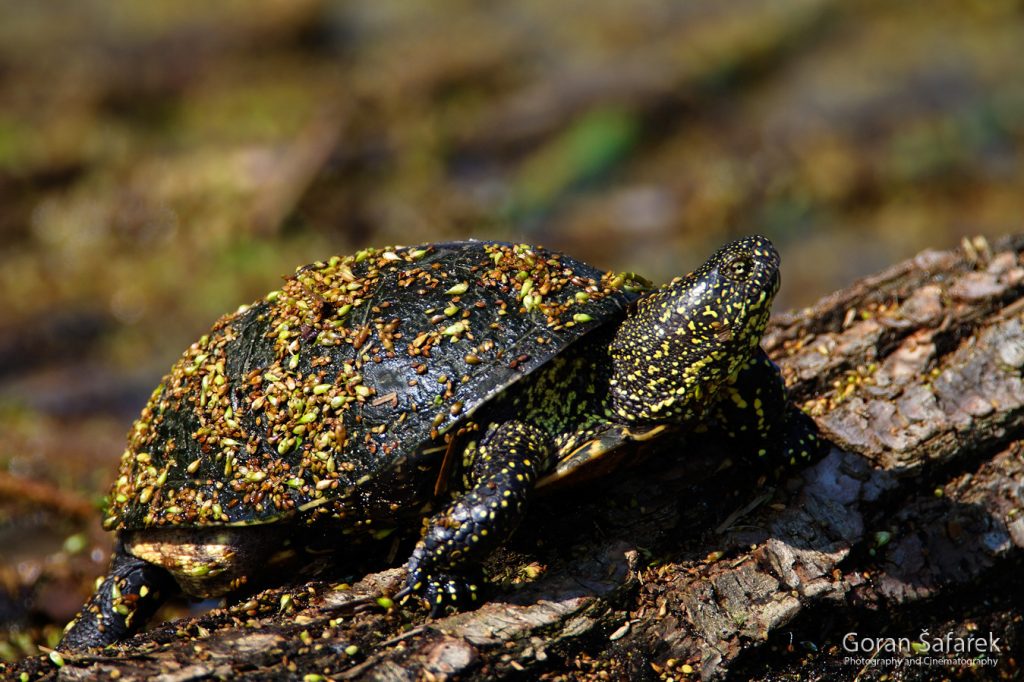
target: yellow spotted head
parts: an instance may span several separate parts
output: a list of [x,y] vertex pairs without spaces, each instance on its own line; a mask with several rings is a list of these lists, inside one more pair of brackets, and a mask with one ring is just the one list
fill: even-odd
[[735,241],[719,249],[697,271],[665,288],[666,298],[676,298],[672,322],[679,323],[684,317],[718,340],[729,345],[753,347],[757,345],[767,323],[771,305],[780,283],[780,258],[772,243],[764,236],[750,236]]
[[693,273],[675,280],[639,300],[633,314],[626,318],[617,332],[611,348],[614,368],[611,387],[615,412],[621,417],[633,421],[679,421],[697,416],[720,385],[744,365],[760,342],[780,280],[778,253],[769,240],[761,236],[750,236],[735,241],[721,248]]

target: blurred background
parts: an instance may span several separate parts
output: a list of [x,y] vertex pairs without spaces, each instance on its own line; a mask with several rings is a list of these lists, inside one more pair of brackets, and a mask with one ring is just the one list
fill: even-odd
[[725,240],[755,231],[769,235],[784,255],[784,284],[776,309],[799,306],[922,249],[954,247],[964,235],[1020,232],[1024,223],[1024,2],[999,0],[907,2],[887,0],[664,0],[352,2],[257,0],[109,2],[105,0],[0,1],[0,556],[0,659],[16,658],[53,644],[106,563],[110,539],[99,531],[97,506],[112,478],[129,424],[174,358],[221,314],[274,289],[297,265],[371,245],[477,238],[539,242],[609,269],[637,271],[658,282],[689,270]]

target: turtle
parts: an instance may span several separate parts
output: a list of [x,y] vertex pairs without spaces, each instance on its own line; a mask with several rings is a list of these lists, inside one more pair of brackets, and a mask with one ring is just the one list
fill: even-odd
[[565,480],[608,455],[663,433],[715,425],[754,456],[809,462],[823,443],[812,420],[788,400],[781,373],[759,346],[779,284],[780,257],[768,238],[750,235],[725,245],[694,271],[655,289],[639,275],[601,270],[562,253],[532,245],[472,240],[407,247],[369,248],[301,267],[276,291],[221,318],[175,362],[133,424],[104,512],[103,527],[118,534],[107,574],[64,633],[59,647],[67,651],[115,643],[138,631],[163,600],[177,590],[196,598],[235,593],[293,553],[302,529],[316,529],[342,552],[401,530],[421,533],[406,563],[407,577],[401,596],[416,595],[435,615],[480,604],[484,590],[480,563],[513,533],[538,485]]

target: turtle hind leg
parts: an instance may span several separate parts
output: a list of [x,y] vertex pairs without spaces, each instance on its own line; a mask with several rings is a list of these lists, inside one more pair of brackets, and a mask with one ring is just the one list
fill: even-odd
[[480,562],[511,535],[521,520],[537,477],[547,469],[551,448],[548,437],[537,427],[516,420],[491,427],[482,440],[467,474],[468,491],[445,509],[428,520],[425,531],[408,562],[407,590],[421,595],[430,606],[432,615],[439,615],[448,607],[462,608],[477,605],[480,600]]
[[64,651],[72,651],[111,644],[123,640],[138,631],[152,616],[169,595],[177,591],[177,587],[171,575],[164,569],[128,554],[120,541],[115,548],[107,575],[103,578],[91,598],[67,627],[57,649]]

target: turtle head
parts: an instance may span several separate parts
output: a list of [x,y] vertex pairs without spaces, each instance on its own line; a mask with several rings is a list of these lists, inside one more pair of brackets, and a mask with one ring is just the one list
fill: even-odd
[[771,304],[779,286],[779,255],[769,240],[760,236],[751,236],[733,242],[721,248],[693,273],[676,279],[639,300],[633,313],[626,318],[616,333],[611,349],[614,370],[611,385],[612,409],[619,419],[643,422],[669,422],[684,421],[698,416],[722,383],[734,376],[746,363],[758,346],[769,316]]

